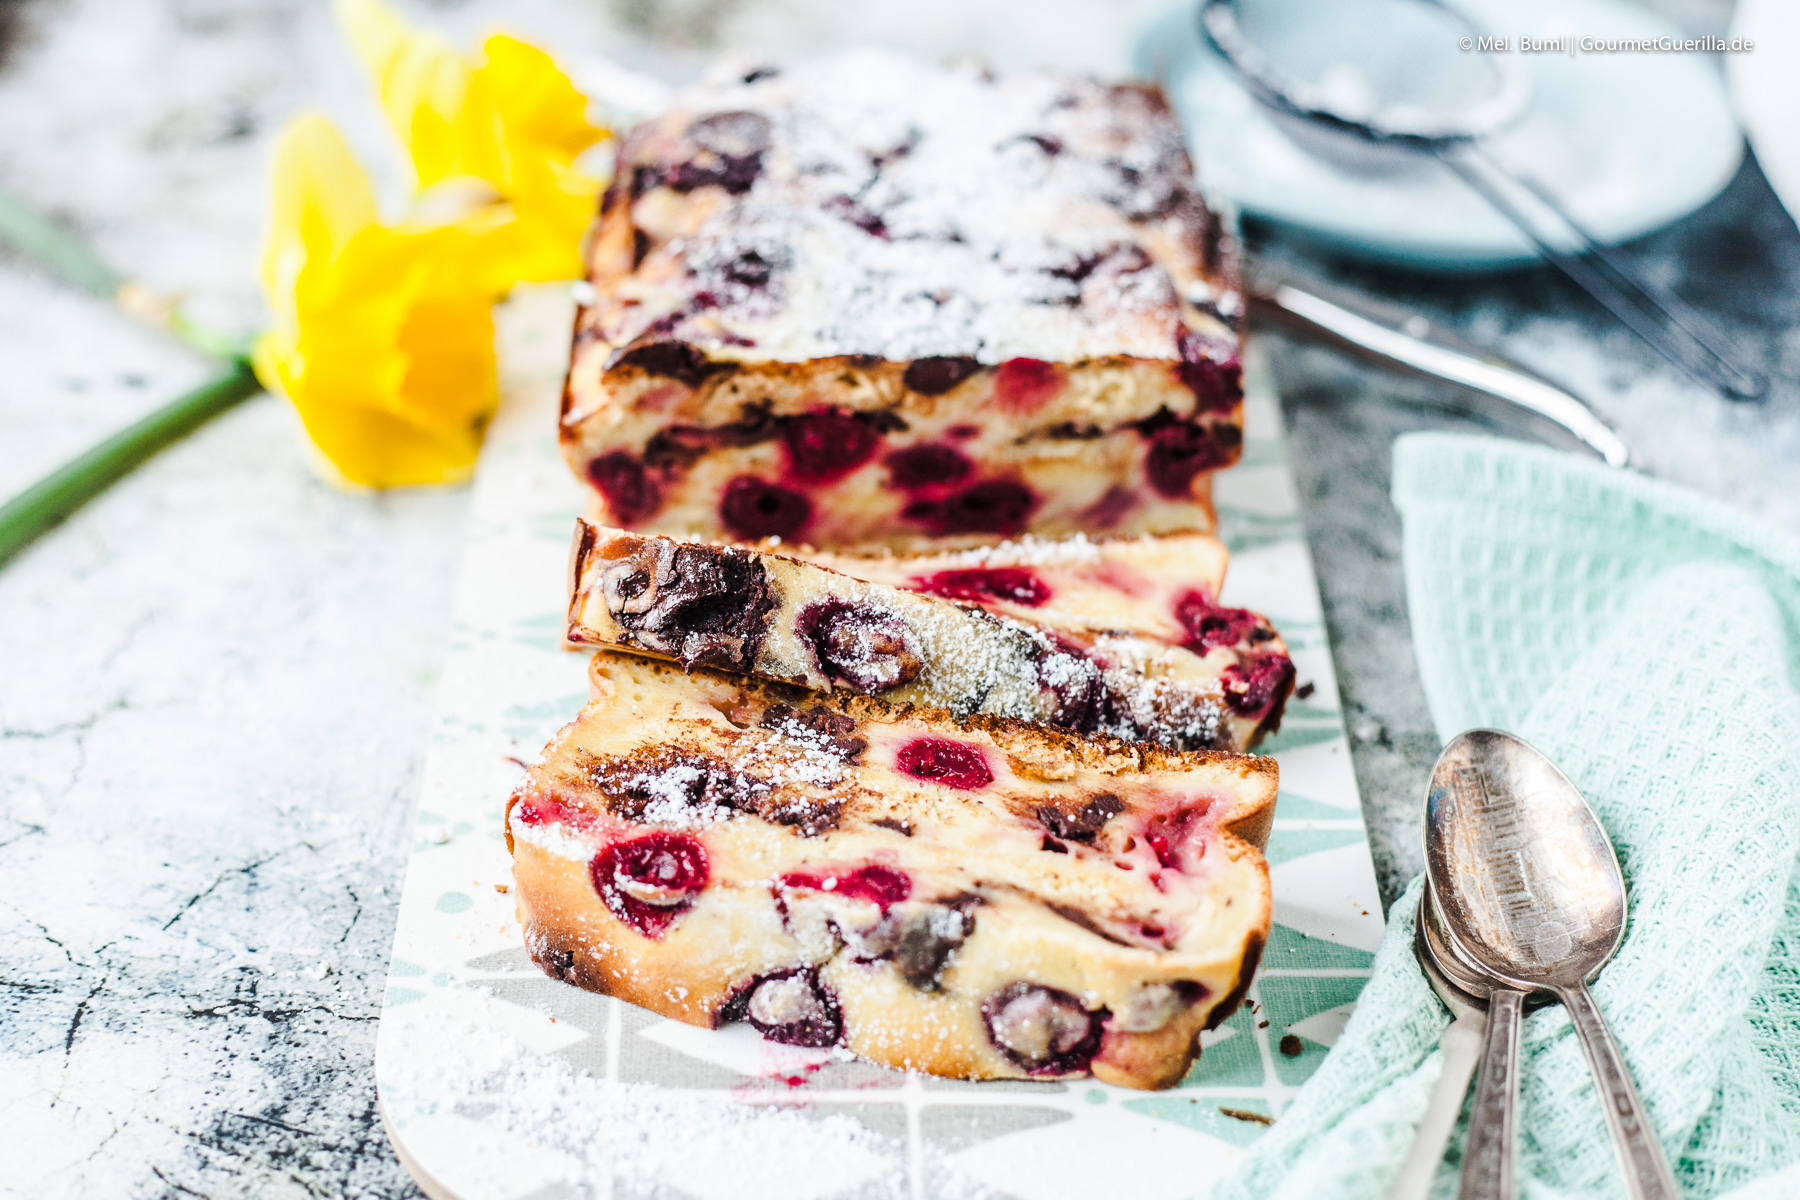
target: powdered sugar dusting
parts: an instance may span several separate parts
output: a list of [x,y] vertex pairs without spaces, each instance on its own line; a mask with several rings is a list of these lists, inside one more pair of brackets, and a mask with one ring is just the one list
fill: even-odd
[[598,843],[594,838],[578,833],[562,822],[547,822],[540,824],[530,824],[523,821],[514,821],[509,825],[514,839],[560,857],[584,862],[592,857],[598,848]]
[[628,780],[628,786],[649,795],[650,799],[643,807],[640,819],[646,823],[677,829],[694,829],[708,826],[732,817],[734,810],[701,797],[705,784],[704,772],[695,765],[682,763],[657,771],[639,773]]
[[[541,1054],[494,1027],[499,1022],[403,1021],[390,1014],[383,1026],[384,1100],[429,1096],[434,1109],[480,1118],[484,1140],[498,1140],[529,1154],[531,1178],[520,1179],[517,1154],[485,1154],[473,1144],[456,1156],[457,1174],[443,1181],[465,1195],[539,1194],[731,1197],[735,1200],[784,1200],[846,1193],[897,1200],[909,1194],[907,1145],[881,1135],[849,1116],[810,1113],[788,1101],[780,1107],[602,1078],[582,1071],[554,1054]],[[929,1164],[935,1194],[974,1200],[993,1194],[933,1153]],[[456,1056],[441,1053],[445,1043],[459,1047]]]
[[848,771],[844,756],[828,736],[792,721],[775,727],[764,727],[755,739],[747,738],[739,744],[738,761],[748,770],[778,786],[798,785],[829,789],[842,781]]
[[933,600],[913,607],[906,620],[925,645],[924,668],[911,695],[921,702],[964,715],[977,711],[1034,720],[1045,716],[1038,669],[1040,661],[1055,650],[1052,640],[1039,628],[977,608]]
[[[947,568],[968,568],[992,566],[1068,566],[1098,563],[1105,557],[1101,546],[1082,532],[1066,536],[1044,537],[1029,534],[1010,540],[964,550],[915,556],[908,559],[915,573],[924,574]],[[807,556],[854,575],[857,560],[851,557],[837,558],[826,553]],[[1151,535],[1142,535],[1142,541],[1155,542]]]
[[[1113,89],[1090,80],[1027,76],[996,81],[973,69],[933,70],[884,53],[865,52],[839,57],[769,79],[701,90],[652,135],[626,146],[625,159],[679,183],[687,154],[698,153],[690,122],[739,120],[754,113],[767,120],[768,140],[748,189],[721,202],[697,228],[667,231],[687,273],[646,272],[613,284],[622,300],[604,332],[619,345],[652,327],[720,356],[797,361],[863,353],[901,362],[925,356],[968,356],[990,364],[1017,356],[1062,361],[1118,355],[1173,361],[1184,316],[1209,323],[1185,307],[1181,292],[1201,277],[1201,243],[1211,224],[1193,183],[1178,123],[1137,89]],[[658,236],[653,208],[639,205],[639,220]]]

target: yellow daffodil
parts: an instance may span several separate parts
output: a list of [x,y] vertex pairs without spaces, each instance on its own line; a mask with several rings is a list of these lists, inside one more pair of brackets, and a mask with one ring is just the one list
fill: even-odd
[[377,84],[384,111],[411,158],[421,191],[479,182],[488,190],[479,223],[493,277],[501,284],[574,278],[581,273],[579,243],[594,214],[602,180],[577,168],[576,159],[608,134],[588,121],[586,100],[545,52],[503,34],[486,39],[481,62],[469,62],[438,36],[408,27],[382,0],[335,0],[338,19]]
[[315,444],[348,482],[377,487],[454,481],[470,473],[497,398],[492,305],[499,294],[482,230],[461,224],[388,227],[380,222],[370,181],[328,119],[311,113],[294,120],[283,133],[275,158],[271,225],[262,263],[262,278],[275,322],[255,346],[254,365],[264,385],[291,398]]

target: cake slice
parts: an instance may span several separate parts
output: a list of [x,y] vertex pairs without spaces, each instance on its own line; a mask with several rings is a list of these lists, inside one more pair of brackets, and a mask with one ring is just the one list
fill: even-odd
[[1094,542],[1084,538],[912,559],[815,556],[812,561],[752,548],[728,547],[578,525],[571,555],[571,593],[567,640],[672,659],[689,668],[708,666],[823,691],[836,689],[941,708],[961,717],[981,713],[1184,749],[1244,750],[1278,722],[1295,674],[1279,635],[1253,612],[1216,607],[1210,600],[1225,561],[1224,547],[1206,535]]
[[1078,738],[1011,722],[758,683],[600,652],[590,670],[594,699],[550,744],[510,798],[505,825],[528,950],[547,973],[701,1027],[744,1020],[775,1042],[844,1047],[880,1064],[963,1078],[1058,1078],[1088,1075],[1126,1086],[1154,1089],[1179,1082],[1199,1051],[1197,1036],[1238,1008],[1270,928],[1270,888],[1263,854],[1278,784],[1272,760]]
[[1028,532],[1210,530],[1210,472],[1237,460],[1241,444],[1240,297],[1235,245],[1197,191],[1177,120],[1154,87],[1035,76],[1001,80],[976,70],[938,70],[863,52],[790,72],[758,71],[701,89],[625,138],[588,255],[590,291],[577,316],[561,426],[567,460],[603,499],[605,525],[717,540],[906,545],[944,538],[971,545]]

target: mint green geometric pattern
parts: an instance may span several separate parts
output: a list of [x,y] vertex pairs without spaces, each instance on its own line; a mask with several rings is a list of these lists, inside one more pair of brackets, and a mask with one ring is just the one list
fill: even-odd
[[1335,969],[1368,970],[1372,968],[1373,954],[1354,947],[1310,937],[1280,923],[1275,923],[1261,963],[1265,970],[1330,970]]
[[1257,753],[1271,755],[1312,745],[1334,741],[1344,736],[1341,724],[1306,727],[1295,724],[1285,724],[1280,731],[1257,747]]
[[1280,793],[1277,805],[1278,818],[1282,821],[1306,820],[1358,821],[1361,812],[1323,803],[1285,790]]
[[[1354,1002],[1367,980],[1363,975],[1349,976],[1264,976],[1259,985],[1264,1017],[1271,1023],[1268,1032],[1271,1042],[1278,1045],[1293,1025],[1322,1012]],[[1275,1071],[1283,1084],[1297,1086],[1311,1076],[1328,1048],[1299,1035],[1292,1035],[1300,1038],[1303,1052],[1293,1058],[1278,1050],[1274,1057]]]
[[1366,832],[1358,825],[1347,828],[1319,829],[1285,829],[1278,826],[1271,836],[1266,855],[1271,868],[1299,858],[1348,845],[1366,843]]
[[1227,1115],[1222,1109],[1227,1108],[1273,1117],[1268,1102],[1257,1098],[1248,1098],[1222,1105],[1211,1100],[1193,1096],[1167,1095],[1124,1102],[1122,1108],[1197,1130],[1237,1146],[1248,1145],[1263,1133],[1266,1126],[1257,1122]]
[[1230,1035],[1205,1048],[1199,1060],[1179,1086],[1183,1088],[1200,1087],[1215,1088],[1260,1086],[1265,1082],[1264,1064],[1255,1034],[1256,1016],[1247,1004],[1220,1026],[1220,1032]]

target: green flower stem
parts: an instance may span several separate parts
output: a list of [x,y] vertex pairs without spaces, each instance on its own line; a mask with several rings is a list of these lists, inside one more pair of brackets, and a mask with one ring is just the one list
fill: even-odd
[[261,389],[241,346],[189,322],[176,310],[163,311],[148,294],[114,271],[77,238],[0,189],[0,239],[68,283],[148,319],[193,348],[225,362],[227,373],[180,397],[62,466],[0,507],[0,565],[157,452]]
[[62,279],[103,299],[115,300],[127,281],[101,260],[78,239],[0,190],[0,238]]
[[184,395],[70,461],[0,507],[0,565],[157,452],[184,437],[214,417],[262,389],[247,359],[240,357],[232,361],[228,373]]

